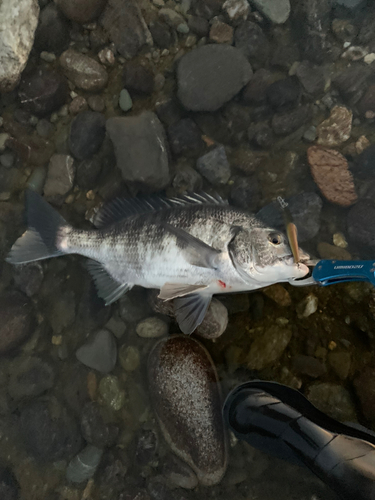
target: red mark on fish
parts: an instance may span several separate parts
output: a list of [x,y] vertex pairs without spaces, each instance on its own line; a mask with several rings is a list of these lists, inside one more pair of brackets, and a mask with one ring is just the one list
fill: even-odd
[[223,288],[224,289],[227,287],[226,283],[221,280],[218,280],[218,282],[219,286]]

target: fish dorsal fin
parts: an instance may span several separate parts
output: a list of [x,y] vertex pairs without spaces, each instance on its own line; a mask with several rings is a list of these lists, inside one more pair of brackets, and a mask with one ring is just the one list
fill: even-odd
[[182,332],[186,334],[191,334],[202,322],[204,318],[212,297],[211,295],[202,295],[198,293],[195,293],[177,298],[174,301],[174,307],[176,319]]
[[99,298],[100,296],[104,301],[106,306],[114,302],[133,287],[133,284],[122,284],[113,279],[102,265],[102,264],[98,262],[90,259],[87,263],[87,267],[94,280],[97,290]]
[[204,289],[208,287],[208,285],[191,285],[170,283],[166,283],[160,290],[158,297],[159,298],[165,301],[184,296],[200,290]]
[[169,198],[154,195],[132,198],[117,198],[107,203],[99,210],[94,219],[94,225],[98,228],[105,227],[129,217],[140,214],[152,212],[184,206],[197,204],[206,205],[226,205],[227,203],[218,195],[213,196],[207,193],[192,193],[177,197]]

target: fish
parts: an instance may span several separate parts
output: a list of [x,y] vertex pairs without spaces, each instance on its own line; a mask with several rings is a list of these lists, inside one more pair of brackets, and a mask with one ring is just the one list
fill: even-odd
[[249,212],[231,206],[220,197],[202,193],[194,193],[172,198],[167,198],[154,195],[143,198],[117,198],[99,210],[94,220],[95,229],[85,230],[73,228],[41,195],[29,189],[25,193],[28,230],[14,243],[6,260],[12,264],[21,264],[69,254],[78,254],[88,258],[87,267],[94,280],[99,295],[108,306],[136,285],[160,290],[159,296],[163,301],[173,300],[176,319],[182,332],[190,335],[202,322],[213,295],[232,292],[245,292],[265,287],[278,282],[292,282],[308,274],[309,268],[303,262],[309,260],[309,255],[300,250],[300,262],[296,265],[287,240],[284,234],[265,225]]

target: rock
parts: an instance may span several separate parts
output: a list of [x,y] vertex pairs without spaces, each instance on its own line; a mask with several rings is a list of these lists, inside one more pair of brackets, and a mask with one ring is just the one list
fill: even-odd
[[334,0],[334,4],[342,5],[343,6],[349,9],[354,9],[358,6],[362,4],[363,4],[363,0]]
[[364,116],[368,116],[368,112],[372,112],[375,113],[375,85],[370,85],[358,103],[357,107],[360,114]]
[[76,96],[72,101],[69,106],[69,113],[72,115],[76,115],[81,112],[85,111],[88,109],[88,105],[86,100],[85,98],[81,96]]
[[258,207],[260,200],[260,189],[259,184],[255,176],[244,177],[240,176],[237,176],[233,178],[234,181],[231,188],[230,197],[231,204],[238,207],[254,212]]
[[36,294],[39,290],[41,286],[43,279],[44,275],[42,265],[38,262],[34,262],[23,265],[18,265],[13,268],[14,272],[14,277],[15,283],[17,287],[20,291],[24,293],[29,297],[31,297]]
[[338,152],[334,150],[315,146],[311,146],[307,151],[307,155],[312,175],[319,188],[326,199],[332,203],[342,206],[349,206],[357,201],[357,197],[353,180],[352,175],[349,170],[347,160]]
[[40,119],[37,124],[36,126],[36,130],[39,136],[43,138],[48,138],[53,134],[54,130],[54,126],[46,119]]
[[197,159],[197,169],[211,184],[215,185],[226,184],[229,179],[231,174],[229,162],[228,162],[224,146],[220,145],[214,149]]
[[316,127],[314,126],[312,126],[307,129],[306,130],[303,135],[303,139],[308,142],[313,142],[316,140],[317,132]]
[[8,294],[0,296],[0,355],[8,353],[17,347],[30,336],[35,326],[35,320],[32,305],[29,299],[24,295],[18,292],[6,292]]
[[194,111],[214,111],[218,109],[226,102],[233,98],[250,79],[252,72],[251,67],[239,50],[232,46],[220,45],[206,45],[193,50],[181,58],[177,68],[178,96],[183,105],[188,109]]
[[172,182],[173,187],[177,190],[178,193],[195,192],[202,190],[203,184],[203,180],[201,176],[188,164],[183,163],[181,164],[177,164],[176,169],[176,174]]
[[76,352],[76,357],[81,363],[102,373],[109,373],[114,369],[117,359],[117,345],[112,333],[105,329],[102,329],[91,336]]
[[121,365],[123,369],[130,372],[135,370],[139,367],[140,363],[140,353],[137,347],[129,345],[122,345],[120,349],[119,356],[119,360]]
[[202,323],[197,327],[196,334],[201,337],[208,339],[214,339],[220,337],[225,331],[227,327],[228,323],[228,312],[224,304],[222,304],[217,298],[213,298],[210,304],[204,319]]
[[133,104],[131,97],[127,89],[122,89],[120,93],[119,100],[119,106],[122,111],[126,112],[130,110],[132,108]]
[[148,374],[149,392],[154,410],[159,421],[164,437],[174,453],[186,462],[195,472],[200,483],[206,486],[217,484],[225,473],[227,462],[226,442],[221,412],[221,402],[217,375],[212,361],[208,353],[197,341],[185,336],[173,336],[158,342],[150,354],[148,362]]
[[204,150],[205,146],[200,129],[191,118],[185,118],[169,126],[168,131],[169,142],[173,153],[177,156],[182,155],[186,157],[197,157]]
[[79,160],[83,160],[89,158],[99,150],[105,138],[105,119],[103,114],[91,111],[83,111],[74,118],[71,124],[69,139],[69,145],[72,155]]
[[290,134],[295,131],[307,122],[310,118],[311,114],[309,106],[305,105],[306,106],[301,106],[291,111],[279,113],[275,114],[272,119],[272,128],[275,134],[280,135],[286,135]]
[[210,41],[217,43],[227,43],[231,45],[233,41],[233,28],[229,25],[220,21],[216,18],[211,25],[209,36]]
[[247,19],[250,9],[249,4],[247,0],[226,0],[223,4],[222,8],[226,13],[229,19],[233,22],[237,23],[243,20],[243,21]]
[[49,164],[47,178],[43,190],[46,198],[51,201],[64,197],[72,188],[74,184],[75,171],[74,160],[70,155],[54,154],[51,158]]
[[175,98],[167,96],[162,96],[155,102],[155,110],[158,117],[163,124],[167,126],[171,126],[181,120],[183,116],[183,112],[181,107],[179,103]]
[[106,107],[104,99],[101,96],[97,95],[90,95],[87,99],[88,106],[89,106],[92,111],[99,112],[101,113],[105,111]]
[[47,51],[55,54],[59,54],[67,48],[69,44],[70,36],[69,38],[70,25],[69,21],[64,17],[53,2],[48,4],[41,10],[38,25],[35,34],[35,47],[40,51]]
[[79,450],[81,443],[81,439],[77,425],[75,421],[63,406],[56,399],[50,402],[35,400],[22,409],[19,420],[21,436],[26,447],[31,454],[38,460],[45,462],[52,462],[58,460],[63,460],[69,458]]
[[272,83],[273,79],[273,75],[268,69],[261,68],[256,71],[248,83],[243,90],[242,95],[243,101],[247,104],[256,104],[265,103],[267,96],[267,90],[268,86]]
[[346,250],[330,244],[326,242],[319,242],[317,249],[319,257],[323,259],[348,260],[352,260],[351,254]]
[[102,167],[102,163],[99,157],[93,155],[93,157],[82,161],[78,164],[76,174],[76,182],[78,186],[82,189],[87,190],[93,189],[100,174]]
[[36,357],[25,357],[23,358],[16,358],[10,370],[10,377],[8,387],[8,394],[15,400],[20,400],[24,398],[32,398],[40,395],[53,387],[55,378],[55,372],[53,366],[48,362]]
[[333,85],[337,88],[344,99],[352,106],[357,103],[364,93],[367,87],[367,80],[373,71],[369,67],[358,62],[355,62],[350,65],[333,80]]
[[260,26],[250,21],[245,21],[237,27],[234,34],[234,44],[254,66],[261,67],[265,66],[267,60],[269,55],[270,48],[269,43],[265,35]]
[[108,3],[101,17],[101,24],[108,33],[111,41],[115,44],[117,51],[124,57],[129,59],[135,56],[140,49],[145,45],[152,46],[152,37],[143,18],[141,10],[136,0],[128,0],[126,3],[121,0],[108,0]]
[[78,2],[74,0],[56,0],[56,3],[66,17],[72,21],[82,24],[91,22],[99,16],[107,2],[107,0],[82,0]]
[[375,375],[375,369],[373,365],[368,365],[363,369],[359,372],[354,380],[354,386],[357,396],[359,400],[362,412],[365,418],[370,422],[374,422],[375,418],[375,387],[374,383]]
[[123,179],[127,182],[134,182],[138,183],[146,189],[159,190],[165,187],[169,181],[169,173],[168,158],[165,141],[165,135],[164,130],[160,122],[154,113],[147,111],[138,116],[126,117],[115,117],[108,119],[106,124],[107,132],[114,145],[116,157],[117,165],[121,170]]
[[341,19],[337,18],[332,21],[332,31],[340,42],[347,42],[352,43],[355,38],[359,30],[355,27],[349,19]]
[[44,68],[38,68],[23,77],[21,81],[18,93],[21,103],[26,110],[38,116],[45,116],[60,108],[65,103],[68,93],[68,87],[66,79],[61,75],[54,71]]
[[279,282],[269,287],[267,287],[262,290],[263,294],[272,300],[278,305],[282,307],[289,307],[292,303],[292,301],[289,293]]
[[315,358],[311,356],[307,356],[298,354],[298,355],[294,356],[292,363],[294,371],[299,374],[306,375],[313,378],[318,378],[325,374],[327,370],[325,366],[322,362]]
[[22,72],[26,65],[33,44],[35,31],[38,23],[39,7],[37,0],[21,0],[15,4],[12,0],[3,0],[0,5],[0,51],[1,55],[0,74],[0,92],[10,92],[15,88],[19,81]]
[[364,15],[361,25],[357,40],[359,44],[366,44],[373,40],[375,36],[375,16],[373,12],[372,12],[365,16]]
[[158,437],[153,430],[146,430],[142,431],[138,439],[135,456],[136,463],[142,466],[144,466],[156,459],[156,455],[158,444]]
[[289,0],[280,0],[276,1],[272,0],[251,0],[251,3],[267,18],[273,23],[278,24],[282,24],[286,22],[289,17],[291,8]]
[[155,44],[162,49],[168,49],[173,42],[174,36],[173,38],[173,33],[170,27],[165,23],[157,20],[149,24],[149,29]]
[[154,87],[154,76],[152,72],[147,68],[140,64],[132,63],[130,62],[125,65],[123,73],[123,83],[127,90],[132,93],[139,94],[152,94]]
[[375,247],[375,208],[372,202],[366,200],[364,201],[360,201],[349,211],[347,219],[347,224],[349,236],[355,242],[372,247]]
[[91,445],[88,445],[75,456],[69,463],[66,472],[66,477],[69,482],[76,483],[81,483],[88,480],[94,475],[99,464],[103,453],[103,450]]
[[99,386],[99,391],[100,397],[104,405],[110,409],[114,411],[118,411],[124,406],[125,400],[125,394],[120,385],[118,378],[114,376],[108,375],[101,379]]
[[285,326],[280,326],[276,323],[274,326],[264,331],[257,337],[255,339],[250,348],[250,350],[246,358],[248,370],[262,370],[267,367],[272,366],[275,362],[279,360],[290,341],[292,336],[292,328]]
[[316,95],[324,92],[325,84],[325,80],[323,72],[320,67],[315,65],[309,61],[303,61],[296,67],[296,75],[304,89],[308,94],[312,95]]
[[318,307],[318,298],[313,293],[309,293],[301,302],[299,302],[296,308],[297,315],[300,319],[308,317],[316,312]]
[[268,86],[266,90],[267,99],[270,105],[275,109],[279,109],[293,107],[298,103],[300,96],[301,91],[299,83],[296,77],[292,76],[275,82]]
[[308,389],[306,395],[310,402],[314,405],[321,411],[333,418],[342,422],[351,422],[357,420],[356,415],[355,407],[349,392],[343,387],[339,385],[331,383],[320,383],[312,385]]
[[183,24],[185,24],[185,20],[183,16],[171,8],[163,8],[159,10],[159,17],[161,21],[163,21],[172,28],[176,29]]
[[[59,301],[53,301],[49,304],[48,313],[49,320],[53,331],[54,335],[60,335],[66,327],[67,328],[73,324],[75,319],[76,314],[75,308],[76,304],[75,293],[71,290],[67,290],[59,294]],[[46,288],[46,282],[45,285]]]
[[349,374],[351,365],[351,356],[349,352],[334,352],[336,351],[328,353],[328,362],[331,367],[337,376],[342,380],[346,380]]
[[108,79],[108,75],[103,66],[89,56],[79,53],[72,49],[69,49],[60,56],[60,64],[66,77],[70,80],[79,88],[84,90],[93,92],[101,90],[107,85]]
[[0,498],[3,500],[19,500],[19,492],[20,488],[18,483],[11,469],[8,467],[0,466]]
[[330,117],[322,122],[317,128],[318,139],[317,143],[323,146],[331,147],[334,146],[339,146],[350,138],[352,126],[352,112],[343,106],[334,106],[331,111]]
[[138,323],[136,328],[136,332],[140,337],[147,338],[157,338],[165,336],[168,334],[169,328],[168,324],[166,322],[155,316],[153,317],[147,318]]
[[360,180],[369,179],[375,177],[375,144],[368,146],[361,154],[354,158],[354,162],[350,164],[350,169],[356,179],[362,179]]
[[100,406],[97,403],[92,402],[86,403],[82,410],[80,427],[82,435],[86,442],[99,448],[103,448],[112,446],[115,444],[118,434],[118,429],[115,425],[106,423],[103,417],[103,412]]
[[204,37],[208,34],[209,30],[209,24],[207,20],[203,17],[195,16],[191,16],[188,20],[188,25],[189,29],[199,37]]

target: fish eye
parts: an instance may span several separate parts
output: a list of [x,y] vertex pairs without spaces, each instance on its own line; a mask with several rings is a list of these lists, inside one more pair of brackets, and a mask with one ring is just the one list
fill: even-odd
[[282,242],[282,238],[281,234],[276,232],[273,232],[268,235],[268,240],[274,245],[280,245]]

